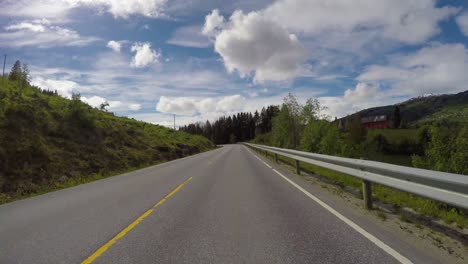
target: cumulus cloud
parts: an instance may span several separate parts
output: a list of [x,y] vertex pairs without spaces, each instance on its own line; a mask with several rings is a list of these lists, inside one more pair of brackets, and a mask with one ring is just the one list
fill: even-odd
[[157,111],[165,113],[172,113],[180,115],[187,115],[189,116],[197,114],[197,109],[196,102],[194,98],[184,97],[170,98],[165,96],[161,96],[157,105],[156,108]]
[[45,48],[61,46],[85,46],[100,39],[93,37],[88,37],[82,36],[75,31],[74,30],[58,26],[52,25],[49,20],[42,19],[40,20],[24,21],[6,26],[3,28],[7,31],[0,34],[0,45],[3,46],[15,47],[32,46],[40,48]]
[[107,102],[109,104],[108,109],[114,111],[137,111],[141,109],[141,105],[136,103],[128,103],[117,100],[108,100],[105,98],[100,96],[95,95],[88,97],[84,96],[80,97],[81,101],[93,107],[98,108],[103,104]]
[[111,49],[116,52],[120,52],[121,48],[121,44],[119,42],[112,40],[107,43],[107,47]]
[[456,21],[462,33],[467,37],[468,37],[468,11],[465,12],[457,17]]
[[157,105],[156,110],[163,113],[171,113],[181,115],[189,116],[193,116],[199,114],[208,114],[211,112],[219,112],[224,113],[238,110],[242,110],[245,105],[245,98],[240,95],[234,95],[230,96],[226,96],[219,98],[209,98],[187,97],[171,97],[161,96]]
[[372,107],[396,103],[399,99],[398,97],[394,97],[383,90],[377,84],[361,82],[358,82],[354,88],[345,90],[342,96],[324,96],[318,98],[321,103],[328,108],[324,113],[332,117],[342,117],[346,115],[354,113],[360,110]]
[[[372,57],[402,45],[414,45],[426,42],[441,31],[439,23],[457,14],[461,8],[446,5],[438,6],[435,0],[357,0],[352,2],[340,0],[279,0],[260,10],[247,13],[238,10],[233,13],[227,22],[217,9],[206,16],[203,31],[205,35],[214,36],[215,50],[221,56],[228,71],[237,71],[242,78],[253,73],[255,82],[286,80],[305,75],[310,77],[317,76],[317,71],[341,68],[353,62],[349,67],[354,67],[357,61]],[[300,35],[301,41],[296,37]]]
[[[276,23],[256,12],[245,14],[241,11],[235,11],[230,18],[229,21],[215,38],[215,51],[220,54],[227,70],[231,73],[237,71],[241,77],[245,77],[253,73],[255,82],[274,81],[283,81],[303,74],[305,71],[303,63],[306,58],[307,54],[304,48],[298,40],[296,36],[287,32],[281,25]],[[213,27],[205,23],[205,29]]]
[[108,101],[104,98],[99,96],[95,96],[87,97],[83,96],[79,99],[85,103],[95,108],[100,107],[100,105]]
[[205,17],[205,23],[202,30],[202,33],[209,36],[214,35],[216,35],[217,32],[221,30],[224,24],[224,17],[220,15],[220,13],[218,9],[213,9],[212,12]]
[[127,18],[132,15],[139,15],[156,18],[157,17],[165,17],[164,9],[168,0],[127,0],[123,1],[115,0],[38,0],[34,1],[14,0],[6,0],[6,2],[2,4],[2,10],[0,14],[4,15],[13,16],[45,17],[53,19],[62,18],[66,17],[67,13],[76,8],[83,7],[94,8],[98,12],[106,11],[117,18]]
[[58,94],[66,98],[71,98],[72,93],[78,89],[79,87],[78,83],[68,80],[61,80],[47,79],[40,77],[36,77],[32,79],[31,84],[41,88],[41,89],[46,90],[53,91],[57,91]]
[[151,48],[151,44],[148,42],[143,43],[137,42],[131,47],[131,51],[135,53],[135,54],[130,65],[135,68],[140,68],[148,66],[148,65],[153,63],[158,62],[161,55],[160,53],[152,49]]
[[239,110],[243,109],[246,100],[243,96],[239,95],[234,95],[230,96],[226,96],[217,102],[216,106],[216,110],[221,111],[228,111]]
[[370,65],[357,79],[364,82],[375,82],[389,85],[395,94],[412,96],[430,93],[451,93],[460,92],[468,89],[468,49],[462,44],[435,44],[425,47],[414,53],[396,56],[389,65]]

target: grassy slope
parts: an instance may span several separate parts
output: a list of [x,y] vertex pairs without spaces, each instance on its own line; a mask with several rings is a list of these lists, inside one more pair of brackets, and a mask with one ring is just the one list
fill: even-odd
[[[421,124],[438,120],[442,120],[457,123],[468,123],[468,91],[467,91],[456,94],[431,96],[412,99],[398,104],[400,108],[402,119],[411,124]],[[394,105],[390,105],[388,106],[375,107],[363,110],[359,112],[362,117],[366,116],[383,115],[393,116]]]
[[133,169],[151,165],[208,150],[214,147],[212,143],[203,137],[191,135],[162,127],[100,111],[78,101],[69,100],[55,95],[45,94],[33,87],[20,88],[17,83],[6,80],[4,86],[0,81],[0,203],[105,177]]

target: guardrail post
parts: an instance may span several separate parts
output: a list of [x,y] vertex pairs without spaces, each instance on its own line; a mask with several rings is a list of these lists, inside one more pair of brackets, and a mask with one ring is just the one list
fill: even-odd
[[372,197],[371,182],[366,180],[363,180],[362,183],[362,191],[364,203],[365,208],[369,210],[373,209],[372,208]]
[[278,154],[276,153],[274,154],[275,162],[278,163]]
[[300,175],[300,164],[299,160],[295,160],[296,170],[296,174]]

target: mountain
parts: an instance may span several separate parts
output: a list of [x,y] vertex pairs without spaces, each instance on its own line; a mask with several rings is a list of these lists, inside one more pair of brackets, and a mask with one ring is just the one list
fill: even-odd
[[365,117],[381,115],[386,115],[391,117],[396,105],[399,106],[402,119],[403,120],[411,125],[420,124],[435,121],[441,121],[455,123],[468,123],[468,90],[457,94],[432,95],[417,97],[408,100],[395,105],[391,105],[369,108],[358,112],[361,117]]
[[110,112],[99,110],[81,102],[79,95],[74,95],[72,100],[61,97],[54,92],[47,91],[16,81],[0,78],[0,202],[32,194],[79,183],[162,162],[212,149],[214,145],[206,138],[123,117],[118,117]]

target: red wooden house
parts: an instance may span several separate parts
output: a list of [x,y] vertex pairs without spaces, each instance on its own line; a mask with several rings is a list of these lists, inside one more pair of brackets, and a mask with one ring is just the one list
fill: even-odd
[[385,115],[381,115],[379,116],[375,116],[365,117],[361,118],[361,123],[368,129],[385,129],[389,128],[389,124],[390,125],[388,117]]

